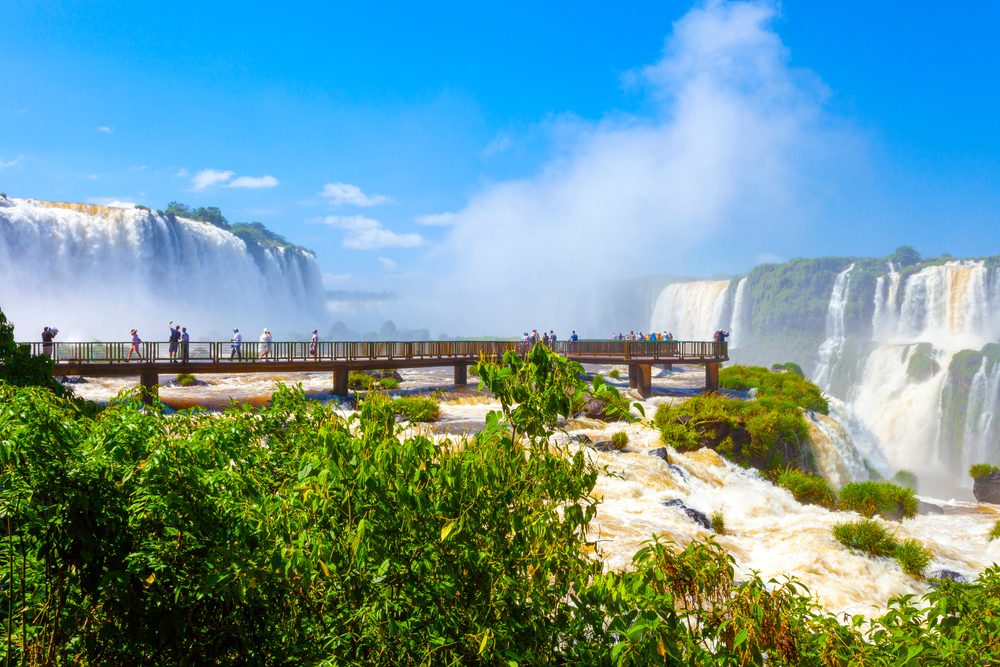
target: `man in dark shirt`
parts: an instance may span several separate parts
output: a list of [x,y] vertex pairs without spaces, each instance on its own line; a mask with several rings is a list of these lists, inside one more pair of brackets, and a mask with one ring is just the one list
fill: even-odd
[[47,355],[51,358],[53,350],[52,340],[58,331],[49,327],[45,327],[42,333],[43,349],[43,353]]
[[174,327],[172,321],[168,324],[169,330],[169,357],[171,362],[177,362],[177,357],[178,345],[181,335],[180,326]]

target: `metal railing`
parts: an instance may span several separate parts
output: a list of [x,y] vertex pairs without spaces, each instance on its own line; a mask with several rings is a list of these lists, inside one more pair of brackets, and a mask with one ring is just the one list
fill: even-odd
[[[499,356],[510,349],[522,354],[530,351],[531,343],[504,341],[422,341],[388,342],[274,342],[269,344],[248,341],[237,344],[227,342],[189,342],[185,356],[184,343],[176,343],[176,353],[171,354],[169,342],[142,342],[135,351],[129,342],[83,342],[22,343],[30,346],[32,354],[47,354],[57,363],[84,364],[88,363],[111,364],[128,363],[131,351],[131,362],[167,362],[173,359],[187,360],[191,363],[225,363],[230,361],[259,362],[324,361],[357,361],[468,358],[483,356]],[[702,341],[639,341],[590,340],[577,342],[559,341],[552,346],[553,350],[566,356],[583,359],[587,357],[656,360],[660,359],[701,361],[728,357],[728,344]]]

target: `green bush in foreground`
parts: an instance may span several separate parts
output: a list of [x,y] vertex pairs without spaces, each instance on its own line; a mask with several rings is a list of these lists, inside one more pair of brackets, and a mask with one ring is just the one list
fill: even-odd
[[901,487],[887,481],[868,481],[864,482],[852,482],[845,485],[840,489],[838,508],[845,511],[855,511],[867,518],[879,515],[885,518],[907,518],[916,516],[918,505],[913,489]]
[[878,522],[868,519],[858,522],[835,525],[832,530],[834,538],[852,550],[858,550],[873,556],[895,558],[905,573],[917,578],[922,578],[923,573],[931,559],[931,554],[919,541],[910,539],[901,543]]
[[975,464],[970,467],[969,472],[970,476],[974,479],[978,479],[987,477],[998,469],[997,467],[989,464],[981,463],[983,464]]
[[437,420],[440,412],[440,406],[438,402],[432,399],[424,397],[403,397],[392,400],[392,408],[396,414],[404,416],[411,421],[416,422],[432,422]]
[[792,469],[788,469],[781,472],[776,481],[777,485],[790,491],[799,503],[819,505],[833,510],[837,504],[837,495],[826,479],[819,475]]

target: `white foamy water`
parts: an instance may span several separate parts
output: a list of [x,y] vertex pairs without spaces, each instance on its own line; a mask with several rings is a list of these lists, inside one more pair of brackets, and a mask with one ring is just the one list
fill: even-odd
[[5,315],[16,323],[19,340],[35,339],[44,326],[58,327],[61,340],[127,340],[133,327],[147,340],[166,340],[169,319],[188,328],[194,341],[212,331],[224,334],[239,326],[243,331],[308,331],[326,320],[321,273],[314,257],[280,249],[266,249],[255,258],[241,239],[210,224],[131,209],[19,199],[0,201],[0,277]]
[[814,376],[814,382],[822,389],[828,389],[830,379],[831,363],[842,351],[845,341],[845,331],[844,314],[847,302],[847,295],[849,287],[849,276],[855,265],[852,263],[849,267],[840,273],[835,280],[827,312],[825,338],[819,349],[818,361]]
[[676,340],[712,340],[712,333],[725,326],[723,319],[727,303],[727,296],[729,281],[719,281],[703,282],[676,283],[668,285],[660,294],[655,305],[650,325],[653,332],[672,332]]
[[729,327],[731,332],[729,339],[729,345],[731,349],[735,349],[746,343],[749,339],[750,324],[749,319],[749,308],[747,303],[748,297],[746,291],[747,281],[747,277],[743,277],[738,283],[734,298],[732,320]]

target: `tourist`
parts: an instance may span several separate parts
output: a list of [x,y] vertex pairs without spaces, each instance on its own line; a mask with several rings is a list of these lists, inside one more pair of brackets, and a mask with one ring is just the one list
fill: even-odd
[[182,359],[185,364],[189,361],[189,335],[185,327],[181,327],[181,337]]
[[571,335],[569,339],[571,343],[571,350],[575,353],[577,350],[577,344],[579,340],[579,337],[573,329]]
[[550,340],[550,346],[555,347],[557,340],[557,338],[555,334],[554,335],[554,330],[550,330],[549,338]]
[[43,343],[43,353],[52,358],[53,354],[53,348],[52,341],[54,337],[59,331],[46,326],[41,335]]
[[168,323],[169,333],[169,358],[172,363],[176,363],[177,359],[178,345],[181,335],[180,326],[174,327],[172,321]]
[[238,328],[235,328],[233,337],[231,339],[231,345],[232,349],[231,356],[231,360],[235,357],[242,360],[241,347],[242,337]]
[[265,327],[262,334],[260,337],[260,341],[263,345],[263,347],[259,358],[270,357],[272,349],[271,339],[271,335]]
[[543,345],[548,346],[550,345],[550,338],[547,332],[543,332],[542,340],[543,344]]
[[318,337],[318,330],[314,329],[312,332],[311,341],[309,349],[309,354],[315,361],[317,357]]
[[128,362],[131,360],[133,351],[137,354],[139,360],[142,359],[140,350],[139,346],[142,342],[140,338],[138,337],[136,329],[131,329],[131,344],[129,353],[126,361]]

